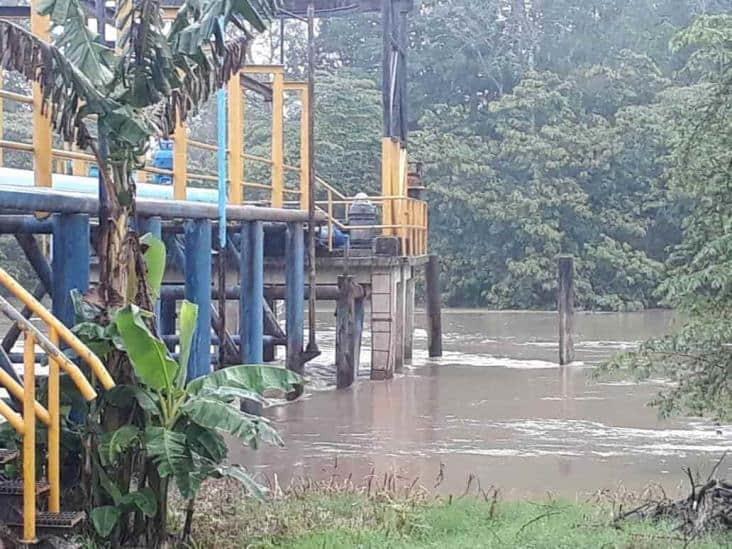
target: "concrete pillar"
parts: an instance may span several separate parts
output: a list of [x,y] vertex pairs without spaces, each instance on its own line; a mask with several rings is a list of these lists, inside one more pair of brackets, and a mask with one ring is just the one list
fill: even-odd
[[396,290],[396,312],[394,320],[396,324],[395,328],[396,334],[395,343],[394,358],[395,372],[399,373],[403,371],[404,362],[405,318],[405,300],[406,289],[404,267],[400,267],[396,272],[397,277]]
[[395,349],[397,334],[396,310],[397,286],[398,270],[392,269],[373,271],[371,278],[372,287],[371,300],[371,321],[372,343],[371,368],[371,379],[376,380],[389,379],[393,377],[395,366]]
[[415,282],[413,276],[412,268],[408,268],[408,279],[406,280],[405,301],[404,348],[404,356],[405,362],[410,363],[413,357],[414,323],[415,293]]

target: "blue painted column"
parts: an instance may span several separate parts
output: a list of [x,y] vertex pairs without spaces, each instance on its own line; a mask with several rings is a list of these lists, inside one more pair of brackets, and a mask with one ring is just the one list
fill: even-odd
[[[161,336],[168,335],[176,335],[176,298],[166,297],[160,299],[160,312],[158,317],[159,321],[159,333]],[[171,343],[165,344],[172,353],[175,349],[175,344]]]
[[257,221],[243,223],[241,230],[240,276],[241,280],[240,311],[240,343],[241,361],[245,364],[261,364],[263,360],[263,341],[264,329],[263,325],[264,271],[263,265],[264,251],[263,247],[264,235],[262,222]]
[[[138,230],[139,234],[142,236],[148,233],[159,239],[162,239],[162,219],[157,216],[152,216],[154,217],[141,218],[137,221],[139,225]],[[161,316],[161,301],[159,298],[155,304],[155,309],[154,311],[158,329],[158,333],[162,334],[161,327],[162,329]]]
[[210,220],[188,220],[185,225],[185,291],[186,299],[198,305],[198,319],[188,366],[188,378],[193,379],[209,373],[211,369],[211,302],[212,280],[211,248],[212,240],[212,229]]
[[54,226],[52,250],[52,265],[53,287],[52,312],[67,326],[72,326],[75,322],[75,314],[70,292],[76,290],[83,292],[88,291],[90,276],[90,233],[89,216],[85,214],[60,214],[53,217]]
[[286,317],[287,351],[286,363],[287,368],[298,373],[303,373],[304,365],[301,358],[304,341],[304,247],[303,226],[299,223],[288,223],[286,235],[285,265],[286,273]]

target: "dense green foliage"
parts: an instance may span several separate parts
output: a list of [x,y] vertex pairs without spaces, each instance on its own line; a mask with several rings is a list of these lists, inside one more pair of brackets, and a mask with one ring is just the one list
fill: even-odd
[[[674,165],[673,151],[681,139],[679,97],[693,95],[704,74],[687,68],[694,55],[689,47],[669,47],[672,37],[702,14],[730,11],[730,1],[648,0],[525,2],[422,0],[411,17],[409,62],[411,158],[425,162],[431,209],[431,244],[444,260],[443,286],[449,304],[462,305],[533,308],[554,307],[555,255],[568,252],[577,256],[577,301],[581,307],[600,309],[636,309],[659,304],[655,289],[666,277],[665,263],[670,249],[681,241],[682,220],[690,203],[669,187]],[[331,94],[333,84],[346,91],[341,79],[380,81],[381,32],[377,17],[361,16],[323,21],[319,38],[320,63],[341,80],[319,82],[318,93]],[[331,120],[356,111],[349,93],[341,93],[331,112],[318,112],[318,136],[321,143],[317,167],[339,183],[339,173],[350,191],[353,173],[373,173],[372,159],[378,152],[378,141],[371,143],[371,155],[358,148],[338,156],[342,125]],[[360,112],[379,102],[379,96],[362,94]],[[349,123],[363,132],[372,131],[355,116]]]
[[687,49],[692,52],[682,72],[694,83],[687,87],[670,90],[665,98],[675,105],[677,137],[672,144],[671,188],[675,196],[692,204],[683,222],[684,239],[668,258],[669,274],[657,291],[666,303],[688,316],[688,322],[676,333],[644,344],[639,352],[621,356],[610,365],[619,368],[631,368],[641,376],[662,375],[676,382],[657,402],[665,413],[679,412],[706,413],[728,421],[732,416],[732,15],[700,18],[673,39],[674,49]]

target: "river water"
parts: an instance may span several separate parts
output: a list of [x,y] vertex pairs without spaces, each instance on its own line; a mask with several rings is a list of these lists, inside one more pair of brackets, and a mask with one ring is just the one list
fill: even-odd
[[[255,452],[232,447],[232,460],[284,485],[294,477],[364,479],[372,473],[392,473],[442,493],[462,493],[471,474],[479,478],[482,486],[496,485],[506,497],[543,496],[549,492],[566,497],[584,497],[602,489],[622,487],[639,490],[655,482],[671,493],[685,491],[683,465],[707,473],[725,450],[732,450],[732,426],[719,426],[703,420],[686,418],[663,420],[646,404],[663,386],[663,382],[604,382],[593,377],[594,366],[614,353],[634,347],[643,339],[664,334],[674,323],[672,312],[664,311],[576,315],[576,364],[563,368],[557,367],[556,313],[445,310],[443,318],[444,358],[428,360],[422,315],[418,315],[414,362],[389,382],[368,381],[368,339],[366,335],[361,376],[353,388],[338,391],[333,388],[333,342],[332,315],[321,315],[320,341],[324,354],[308,367],[310,381],[305,396],[294,403],[274,405],[266,410],[285,440],[286,448],[265,447]],[[732,458],[721,472],[730,478]]]

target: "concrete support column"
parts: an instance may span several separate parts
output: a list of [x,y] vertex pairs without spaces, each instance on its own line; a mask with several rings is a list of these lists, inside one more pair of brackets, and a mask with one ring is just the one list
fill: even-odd
[[61,214],[54,216],[54,223],[52,253],[52,269],[53,285],[52,312],[57,317],[67,326],[71,327],[75,322],[75,313],[70,291],[75,290],[82,292],[88,291],[90,276],[90,233],[89,216],[85,214]]
[[395,320],[396,324],[395,328],[396,332],[394,361],[395,367],[395,372],[399,373],[403,371],[405,352],[405,320],[406,316],[405,312],[406,294],[405,268],[402,267],[397,270],[396,299],[396,309]]
[[371,298],[371,321],[372,343],[371,366],[371,380],[382,380],[392,378],[395,370],[395,354],[397,334],[397,322],[396,318],[397,306],[397,279],[399,275],[399,270],[393,268],[373,271],[371,278],[372,289]]
[[405,333],[404,342],[404,358],[407,363],[411,363],[413,356],[414,324],[415,292],[415,283],[411,266],[408,270],[409,277],[406,281],[405,300],[405,320],[404,329]]

